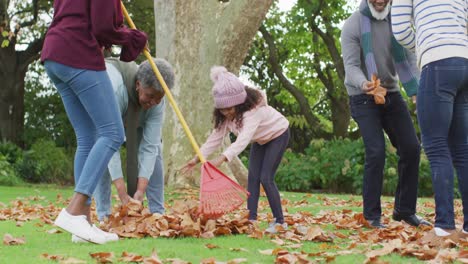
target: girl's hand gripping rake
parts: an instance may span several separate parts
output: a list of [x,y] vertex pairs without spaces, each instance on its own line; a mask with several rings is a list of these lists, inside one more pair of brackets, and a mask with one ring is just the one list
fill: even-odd
[[[201,169],[200,192],[200,198],[199,213],[207,217],[216,218],[224,214],[232,211],[236,209],[242,204],[249,194],[245,189],[225,175],[210,163],[206,161],[201,152],[199,147],[194,138],[173,97],[163,78],[153,60],[149,52],[145,49],[143,53],[150,64],[167,97],[179,120],[191,144],[202,164]],[[136,30],[136,27],[129,15],[123,3],[121,2],[122,11],[130,27]]]

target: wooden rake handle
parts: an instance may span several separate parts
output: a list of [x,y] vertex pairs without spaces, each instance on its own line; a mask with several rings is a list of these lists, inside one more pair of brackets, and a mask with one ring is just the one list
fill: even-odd
[[[174,110],[192,146],[200,160],[200,162],[205,163],[206,161],[201,152],[199,147],[194,138],[188,126],[177,105],[172,95],[163,78],[153,60],[149,52],[145,49],[143,52],[146,58],[150,64],[155,74],[165,93],[165,94]],[[129,25],[132,29],[137,29],[133,21],[129,15],[127,10],[121,1],[121,7],[124,15]]]

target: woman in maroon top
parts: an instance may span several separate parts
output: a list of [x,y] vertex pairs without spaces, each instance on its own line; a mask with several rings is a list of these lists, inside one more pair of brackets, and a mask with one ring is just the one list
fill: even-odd
[[120,60],[125,61],[133,61],[145,47],[147,40],[146,34],[137,30],[128,29],[123,24],[123,17],[119,0],[54,0],[54,17],[46,35],[40,61],[44,63],[48,75],[55,85],[62,98],[66,111],[77,137],[77,147],[74,164],[75,193],[69,205],[63,209],[55,221],[56,225],[78,237],[90,242],[101,244],[118,239],[118,235],[105,232],[91,224],[90,213],[90,198],[112,155],[117,151],[124,140],[123,126],[109,77],[106,72],[102,48],[108,48],[115,44],[122,46]]

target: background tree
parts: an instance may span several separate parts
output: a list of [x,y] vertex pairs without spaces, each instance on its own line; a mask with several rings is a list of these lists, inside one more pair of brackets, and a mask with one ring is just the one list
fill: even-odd
[[344,85],[344,70],[341,55],[339,40],[340,33],[339,24],[351,14],[344,1],[339,0],[327,1],[299,1],[289,12],[283,12],[276,8],[272,9],[261,27],[247,58],[244,65],[243,71],[256,83],[267,90],[270,103],[283,112],[289,119],[292,127],[292,147],[296,150],[302,151],[309,143],[312,138],[320,138],[347,137],[349,132],[350,117],[346,92]]
[[24,98],[25,76],[29,65],[39,57],[39,52],[42,47],[44,31],[45,31],[45,18],[50,17],[49,13],[52,1],[40,0],[19,1],[11,0],[0,0],[0,41],[1,45],[0,52],[0,79],[2,80],[0,90],[0,140],[6,140],[11,141],[19,145],[23,145],[22,137],[24,128]]
[[[259,0],[254,2],[246,0],[224,1],[213,0],[205,1],[189,1],[179,0],[175,1],[155,0],[156,40],[156,56],[165,58],[174,65],[176,73],[176,84],[172,91],[195,137],[199,143],[204,141],[212,130],[211,115],[213,108],[213,100],[211,96],[211,89],[212,85],[209,75],[212,65],[223,65],[232,72],[238,73],[254,37],[274,0]],[[186,182],[185,178],[177,174],[177,169],[193,156],[194,152],[187,139],[173,111],[168,108],[164,128],[164,154],[166,166],[166,180],[169,184]]]
[[[59,145],[68,147],[76,145],[72,130],[67,119],[59,96],[47,77],[42,66],[37,62],[42,48],[43,40],[47,27],[52,19],[53,11],[52,7],[53,1],[49,0],[28,0],[24,1],[12,0],[0,0],[0,77],[2,81],[0,85],[0,141],[11,141],[18,145],[27,147],[40,138],[47,138],[56,141]],[[149,0],[133,1],[125,0],[126,5],[139,27],[148,34],[150,43],[154,43],[154,26],[153,1]]]

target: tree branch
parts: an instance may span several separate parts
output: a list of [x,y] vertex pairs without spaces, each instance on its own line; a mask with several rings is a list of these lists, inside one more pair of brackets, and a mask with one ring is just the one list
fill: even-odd
[[39,58],[40,54],[38,53],[41,51],[44,39],[44,35],[41,39],[36,39],[29,44],[26,50],[18,52],[19,63],[19,67],[22,69],[26,69],[32,62]]
[[[333,35],[333,27],[331,27],[331,24],[326,16],[321,16],[325,26],[326,31],[321,30],[315,21],[320,12],[323,8],[325,1],[320,0],[319,6],[313,14],[308,20],[310,29],[312,33],[318,34],[325,44],[331,56],[335,66],[336,66],[336,70],[340,79],[344,80],[345,75],[343,61],[340,53],[336,44],[335,39]],[[308,3],[312,5],[311,0],[308,0]]]
[[272,36],[266,29],[263,24],[259,29],[268,46],[269,52],[269,61],[273,69],[275,74],[285,88],[285,89],[289,91],[294,98],[298,101],[301,112],[304,116],[309,124],[309,125],[314,136],[321,137],[326,137],[325,133],[323,129],[321,129],[320,121],[313,113],[307,99],[302,92],[297,89],[286,77],[283,72],[279,64],[278,59],[277,49]]
[[20,28],[31,26],[35,24],[36,24],[38,16],[39,8],[39,0],[33,0],[33,8],[32,13],[33,11],[33,18],[30,20],[19,24],[19,26],[15,31],[16,34],[18,32]]

